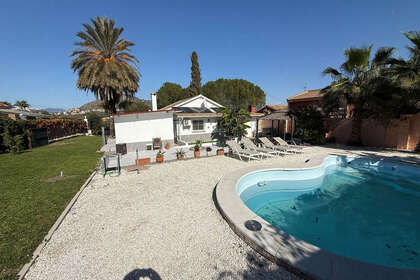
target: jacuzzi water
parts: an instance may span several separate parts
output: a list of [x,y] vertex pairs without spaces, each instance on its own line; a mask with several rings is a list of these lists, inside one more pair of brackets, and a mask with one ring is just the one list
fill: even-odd
[[406,269],[420,269],[420,168],[412,166],[383,161],[376,161],[363,158],[328,157],[319,168],[301,170],[277,170],[256,172],[245,176],[238,182],[237,191],[243,201],[251,210],[274,226],[298,238],[328,251],[365,262]]

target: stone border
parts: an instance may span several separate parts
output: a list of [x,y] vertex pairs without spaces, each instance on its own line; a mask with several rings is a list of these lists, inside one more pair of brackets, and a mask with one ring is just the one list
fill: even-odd
[[[341,279],[345,280],[362,279],[420,279],[420,270],[399,269],[363,262],[332,253],[297,238],[273,226],[250,210],[243,202],[237,193],[236,187],[239,180],[246,175],[259,171],[274,170],[302,170],[320,167],[327,156],[314,157],[309,161],[300,163],[300,168],[279,168],[275,165],[263,165],[251,166],[237,170],[223,177],[215,188],[213,198],[217,208],[234,232],[252,248],[271,261],[283,267],[287,270],[305,279]],[[255,220],[262,225],[261,231],[252,231],[247,229],[244,223],[249,220]]]
[[92,173],[72,199],[64,210],[53,225],[39,246],[35,250],[33,253],[32,259],[22,267],[18,274],[18,280],[22,280],[25,276],[31,267],[39,256],[41,252],[48,242],[52,237],[52,236],[59,227],[76,202],[81,194],[96,174],[97,172],[95,169]]

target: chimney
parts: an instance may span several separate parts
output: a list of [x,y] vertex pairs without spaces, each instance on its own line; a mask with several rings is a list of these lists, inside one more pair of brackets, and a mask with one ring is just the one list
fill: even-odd
[[152,92],[151,94],[152,110],[153,111],[157,111],[157,96],[156,92]]
[[256,106],[252,106],[251,104],[250,108],[250,112],[255,113],[256,111]]

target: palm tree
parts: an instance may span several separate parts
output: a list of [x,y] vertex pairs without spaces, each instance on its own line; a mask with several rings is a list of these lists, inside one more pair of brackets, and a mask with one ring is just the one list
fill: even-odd
[[27,101],[23,100],[19,101],[16,101],[14,105],[15,106],[23,110],[29,107],[30,107],[30,106]]
[[346,60],[340,67],[340,71],[330,66],[323,71],[323,75],[330,75],[333,81],[330,85],[322,90],[324,94],[323,101],[323,108],[325,113],[337,112],[340,108],[346,108],[347,112],[347,117],[352,120],[352,130],[349,144],[357,145],[361,144],[361,119],[368,114],[367,109],[370,105],[372,95],[378,87],[387,78],[383,74],[384,70],[388,67],[394,51],[393,47],[383,47],[378,49],[372,60],[370,58],[372,50],[372,45],[367,47],[353,48],[346,49],[344,53]]
[[409,58],[405,60],[401,58],[391,60],[392,67],[390,67],[388,73],[393,77],[393,82],[397,84],[405,95],[405,99],[409,105],[416,108],[420,110],[420,45],[420,32],[416,31],[411,31],[409,32],[403,32],[404,36],[410,41],[412,45],[407,46],[408,51],[409,49],[410,54]]
[[[78,48],[72,52],[71,56],[75,57],[71,63],[71,67],[73,71],[78,73],[77,88],[81,89],[87,92],[90,91],[98,98],[103,101],[105,110],[111,114],[117,113],[117,105],[123,97],[131,98],[139,88],[139,82],[140,74],[138,70],[138,60],[131,53],[130,47],[135,44],[120,37],[124,29],[116,27],[114,20],[110,20],[106,17],[102,18],[97,17],[91,20],[92,25],[87,24],[83,24],[85,30],[76,34],[82,40],[75,43]],[[111,135],[113,135],[113,122],[111,125]]]

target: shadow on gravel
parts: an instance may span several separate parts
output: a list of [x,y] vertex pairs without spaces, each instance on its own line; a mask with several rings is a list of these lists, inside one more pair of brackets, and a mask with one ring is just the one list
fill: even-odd
[[150,268],[146,269],[135,269],[126,275],[123,279],[124,280],[135,280],[144,279],[157,280],[161,280],[161,278],[158,273],[154,270]]
[[269,280],[275,280],[286,279],[290,280],[295,279],[300,279],[299,277],[292,274],[288,272],[282,267],[273,265],[270,261],[264,258],[259,257],[256,253],[251,250],[247,252],[247,256],[246,258],[248,267],[245,270],[236,272],[226,271],[220,272],[217,279],[220,280],[229,279],[240,280],[245,279],[254,280],[260,279]]

